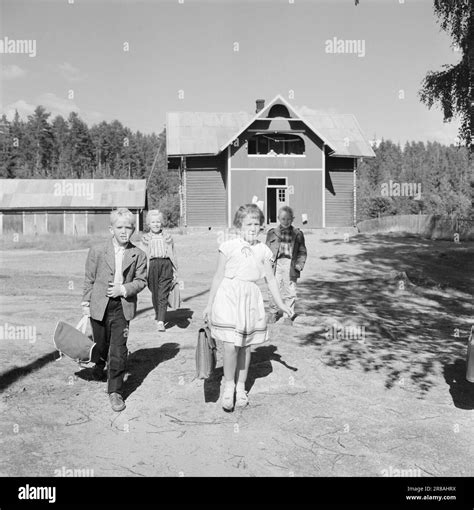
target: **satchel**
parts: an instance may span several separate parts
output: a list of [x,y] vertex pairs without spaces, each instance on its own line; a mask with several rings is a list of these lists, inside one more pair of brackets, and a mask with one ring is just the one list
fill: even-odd
[[168,305],[170,309],[176,310],[180,308],[181,306],[181,300],[180,295],[179,282],[175,281],[170,291],[168,298]]
[[471,332],[468,341],[467,357],[466,366],[466,378],[469,382],[474,383],[474,326],[471,326]]
[[216,366],[216,344],[214,339],[212,338],[210,329],[206,323],[204,326],[199,329],[196,350],[196,377],[200,379],[207,379],[210,377]]
[[76,327],[62,321],[58,322],[55,329],[53,339],[54,345],[61,355],[64,354],[77,362],[91,363],[95,343],[92,337],[92,333],[86,334],[87,327],[90,323],[89,317],[84,315],[80,320]]

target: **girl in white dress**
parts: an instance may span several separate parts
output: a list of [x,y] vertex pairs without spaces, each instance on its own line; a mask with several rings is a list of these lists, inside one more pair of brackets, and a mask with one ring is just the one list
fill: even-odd
[[264,222],[264,215],[256,204],[248,204],[240,207],[235,214],[234,225],[239,231],[239,237],[223,242],[219,247],[219,255],[216,273],[213,279],[208,304],[203,314],[205,320],[209,322],[212,336],[224,343],[224,374],[225,382],[222,400],[224,410],[231,411],[235,405],[244,408],[249,402],[245,386],[250,360],[250,347],[265,342],[268,338],[268,333],[263,299],[259,287],[255,284],[258,280],[265,278],[276,305],[290,317],[293,313],[282,301],[271,263],[272,253],[266,244],[258,241],[257,237]]

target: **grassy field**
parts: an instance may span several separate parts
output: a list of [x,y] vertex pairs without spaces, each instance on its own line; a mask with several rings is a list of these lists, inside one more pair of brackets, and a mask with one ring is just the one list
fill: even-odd
[[29,326],[35,337],[0,339],[0,443],[1,447],[0,476],[53,476],[57,469],[85,469],[97,476],[201,476],[382,476],[397,469],[410,469],[418,476],[474,476],[474,438],[471,431],[474,414],[474,385],[464,381],[466,340],[472,321],[474,243],[455,243],[394,236],[352,236],[347,243],[339,236],[307,235],[309,257],[298,287],[298,316],[294,326],[271,325],[271,341],[254,351],[248,385],[251,404],[246,410],[224,414],[218,402],[222,375],[221,355],[216,373],[208,382],[194,379],[194,348],[217,257],[217,232],[175,235],[182,284],[183,309],[168,314],[166,334],[156,333],[149,290],[140,294],[138,317],[131,323],[125,412],[111,412],[104,384],[90,380],[90,370],[64,358],[58,360],[51,338],[58,319],[74,323],[79,320],[83,273],[89,239],[78,251],[74,246],[49,243],[13,247],[5,244],[0,252],[2,295],[0,325]]

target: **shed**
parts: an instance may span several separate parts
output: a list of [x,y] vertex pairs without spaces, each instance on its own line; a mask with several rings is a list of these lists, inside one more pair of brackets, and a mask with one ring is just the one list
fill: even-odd
[[187,226],[231,226],[235,211],[241,204],[255,201],[262,202],[267,225],[276,224],[278,208],[286,204],[295,210],[295,225],[308,228],[319,228],[354,225],[356,216],[356,177],[357,161],[362,157],[376,157],[355,117],[350,114],[339,115],[325,114],[300,115],[280,94],[266,105],[264,100],[258,100],[255,114],[246,113],[170,112],[166,117],[168,168],[179,171],[182,211],[182,223]]
[[73,235],[83,235],[103,232],[108,228],[110,211],[118,207],[126,207],[136,214],[138,229],[142,221],[141,214],[145,207],[146,197],[146,180],[88,179],[0,179],[0,233],[38,234],[45,233],[59,233]]

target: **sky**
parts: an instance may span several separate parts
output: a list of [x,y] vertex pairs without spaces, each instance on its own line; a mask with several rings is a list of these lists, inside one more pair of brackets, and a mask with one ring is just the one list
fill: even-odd
[[[349,0],[0,0],[0,111],[11,119],[16,109],[24,119],[40,104],[54,115],[76,111],[89,125],[117,119],[132,130],[147,133],[163,131],[168,111],[255,112],[255,100],[261,98],[268,102],[279,93],[301,112],[310,111],[354,114],[367,138],[390,139],[403,145],[407,141],[437,141],[448,144],[455,143],[459,122],[444,123],[441,110],[436,106],[429,110],[417,97],[426,72],[459,62],[460,54],[452,46],[449,36],[441,30],[434,15],[432,0],[361,0],[358,6]],[[30,45],[28,53],[7,53],[7,42],[27,39]]]

